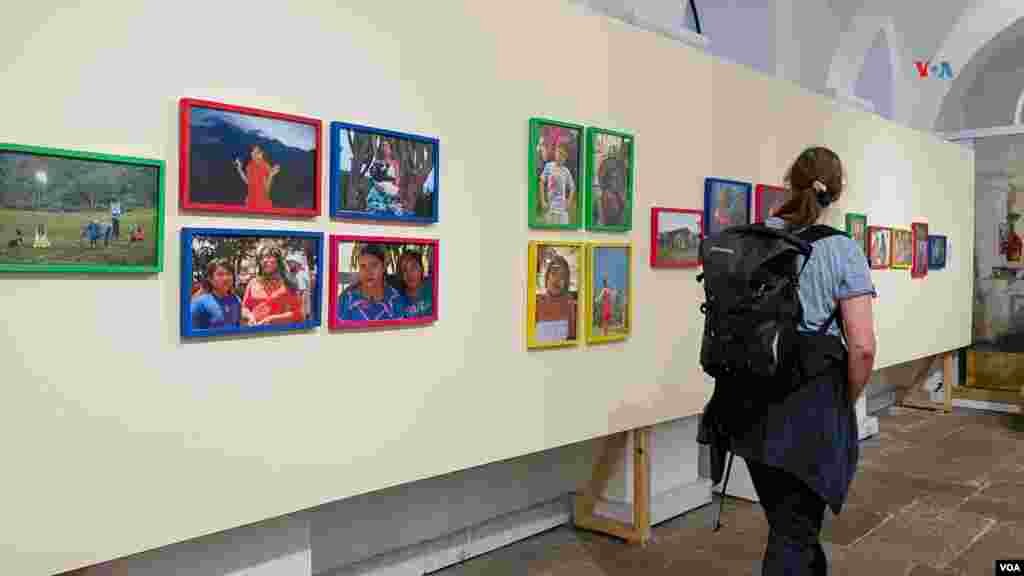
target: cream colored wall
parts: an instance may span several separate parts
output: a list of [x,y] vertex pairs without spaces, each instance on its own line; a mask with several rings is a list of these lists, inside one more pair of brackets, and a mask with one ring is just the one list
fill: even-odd
[[[972,157],[962,149],[860,113],[844,111],[793,86],[726,65],[662,37],[549,0],[502,3],[449,0],[416,3],[330,2],[118,2],[77,7],[55,2],[28,3],[5,15],[0,40],[5,105],[0,113],[0,140],[167,159],[167,271],[153,277],[0,277],[0,301],[6,302],[0,362],[5,368],[0,416],[0,452],[4,457],[0,574],[49,574],[402,483],[699,412],[710,392],[697,367],[699,287],[692,271],[652,270],[647,266],[650,206],[701,207],[705,175],[777,183],[787,160],[805,144],[823,142],[837,149],[849,165],[852,190],[844,206],[868,213],[872,223],[905,225],[920,215],[957,242],[956,255],[972,253]],[[177,189],[177,99],[185,95],[439,136],[442,142],[441,223],[426,229],[367,225],[180,214],[173,199]],[[186,343],[178,339],[179,229],[184,225],[254,227],[441,237],[441,320],[432,327],[353,334],[310,333]],[[525,225],[527,119],[543,116],[634,132],[637,137],[637,195],[634,212],[635,326],[630,341],[597,347],[528,353],[523,348],[528,239],[622,239],[622,235],[530,232]],[[908,272],[878,272],[879,367],[969,343],[970,265],[959,258],[924,282],[911,282]]]

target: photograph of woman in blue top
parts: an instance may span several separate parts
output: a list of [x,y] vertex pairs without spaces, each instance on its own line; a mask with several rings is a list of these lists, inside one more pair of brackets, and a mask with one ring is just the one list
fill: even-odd
[[233,268],[225,259],[215,259],[208,263],[203,281],[203,292],[192,299],[190,307],[191,324],[194,329],[238,328],[240,324],[241,312],[241,301],[233,292],[235,275]]
[[361,247],[358,254],[358,282],[346,288],[339,297],[338,308],[338,318],[343,321],[362,321],[393,320],[402,318],[407,300],[394,288],[386,282],[386,253],[383,247],[375,244],[368,244]]
[[402,292],[405,299],[404,318],[416,318],[433,315],[433,289],[432,282],[425,274],[421,252],[414,250],[407,250],[402,253],[399,262]]

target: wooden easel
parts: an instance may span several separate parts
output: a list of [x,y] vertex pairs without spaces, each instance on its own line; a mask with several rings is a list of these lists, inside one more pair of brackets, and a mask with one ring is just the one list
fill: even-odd
[[[942,411],[946,413],[952,412],[952,389],[955,384],[954,377],[954,352],[948,352],[942,355],[943,369],[943,403],[905,398],[899,402],[899,406],[936,411]],[[934,360],[924,365],[923,369],[912,377],[912,385],[911,390],[919,390],[924,380],[927,377]]]
[[[602,454],[594,466],[590,483],[583,491],[574,497],[573,514],[574,525],[578,528],[606,534],[623,539],[632,544],[646,545],[650,538],[649,447],[649,438],[650,428],[644,427],[605,438]],[[625,456],[626,443],[631,434],[633,439],[633,475],[632,524],[596,515],[595,510],[598,500],[604,492],[612,474],[614,465]]]

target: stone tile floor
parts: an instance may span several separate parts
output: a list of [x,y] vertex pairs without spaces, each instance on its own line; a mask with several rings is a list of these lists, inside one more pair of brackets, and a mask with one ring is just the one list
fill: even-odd
[[[1014,431],[1007,416],[962,410],[947,414],[893,407],[880,416],[880,434],[862,443],[859,467],[846,507],[837,518],[827,511],[823,536],[832,575],[911,576],[992,575],[995,559],[1024,558],[1024,432]],[[648,547],[633,547],[613,538],[564,526],[437,573],[442,576],[571,576],[760,574],[760,562],[769,529],[758,504],[730,498],[726,502],[721,532],[711,532],[715,503],[655,526]]]

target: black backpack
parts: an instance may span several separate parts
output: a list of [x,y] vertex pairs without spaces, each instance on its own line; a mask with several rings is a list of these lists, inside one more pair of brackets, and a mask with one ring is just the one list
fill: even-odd
[[[824,225],[811,226],[797,234],[759,224],[733,226],[701,241],[700,249],[703,271],[696,279],[704,285],[705,301],[699,309],[706,316],[699,360],[703,370],[717,381],[775,380],[782,384],[793,383],[800,367],[797,328],[804,315],[798,294],[799,278],[811,255],[813,241],[846,233]],[[838,307],[819,333],[824,334],[838,315]],[[804,265],[797,268],[797,255],[805,256]]]

